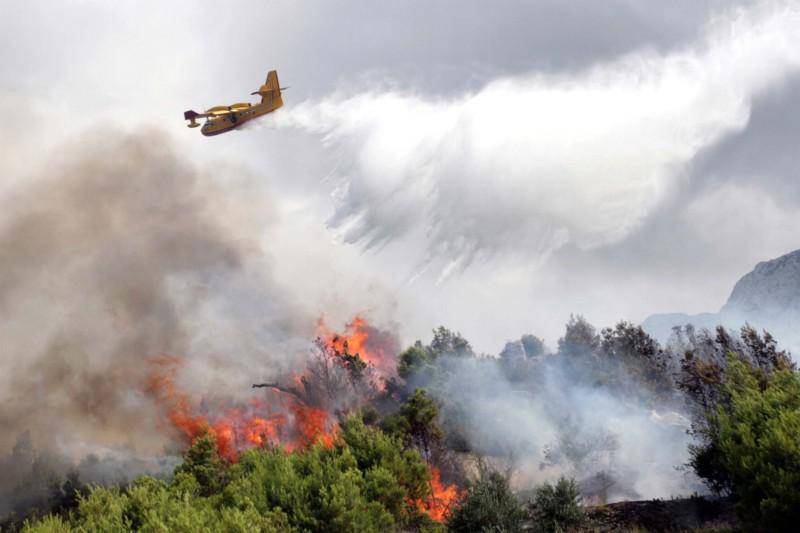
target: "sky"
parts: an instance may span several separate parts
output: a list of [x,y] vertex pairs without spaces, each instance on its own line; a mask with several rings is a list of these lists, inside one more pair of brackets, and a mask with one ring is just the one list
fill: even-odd
[[[11,206],[17,190],[44,175],[59,175],[58,157],[67,147],[91,142],[103,128],[134,132],[159,131],[152,142],[166,144],[216,185],[219,195],[257,198],[265,211],[252,216],[271,279],[304,314],[340,324],[360,312],[396,329],[404,342],[427,338],[439,324],[460,331],[482,352],[497,353],[506,341],[533,332],[553,346],[571,313],[582,314],[599,327],[624,319],[638,323],[652,313],[716,311],[724,304],[736,280],[760,262],[800,248],[800,179],[795,158],[800,121],[800,3],[792,2],[672,1],[395,1],[142,2],[77,0],[61,2],[1,0],[4,15],[0,21],[0,109],[6,125],[0,129],[0,155],[5,171],[0,187],[0,205]],[[238,131],[207,139],[184,125],[182,111],[246,100],[274,68],[286,90],[283,109]]]

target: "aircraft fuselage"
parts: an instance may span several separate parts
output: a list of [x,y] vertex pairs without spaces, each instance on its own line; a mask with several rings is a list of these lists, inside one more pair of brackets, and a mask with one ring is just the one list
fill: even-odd
[[253,104],[246,108],[218,117],[209,117],[203,125],[200,132],[205,136],[211,136],[223,133],[240,126],[248,121],[276,110],[281,105],[275,105],[276,101],[270,104],[264,103]]

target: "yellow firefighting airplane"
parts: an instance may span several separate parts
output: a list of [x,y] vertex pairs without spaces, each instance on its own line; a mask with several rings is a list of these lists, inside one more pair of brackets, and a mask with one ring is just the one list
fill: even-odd
[[268,73],[265,84],[250,95],[261,95],[261,102],[256,104],[246,103],[237,103],[230,106],[215,106],[202,113],[198,113],[192,110],[186,111],[183,119],[190,121],[187,127],[194,128],[200,126],[195,120],[199,118],[207,118],[206,122],[202,126],[201,131],[204,136],[212,136],[229,131],[248,121],[276,110],[282,106],[281,89],[286,89],[279,86],[277,71],[273,70]]

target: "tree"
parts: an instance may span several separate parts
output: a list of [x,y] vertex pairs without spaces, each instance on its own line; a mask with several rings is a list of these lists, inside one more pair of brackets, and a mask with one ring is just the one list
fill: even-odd
[[480,471],[480,478],[470,486],[460,504],[453,509],[448,524],[448,529],[454,533],[491,532],[498,532],[511,533],[522,531],[525,514],[521,504],[511,491],[506,478],[496,471],[489,471],[481,466]]
[[202,495],[207,496],[219,491],[225,483],[226,470],[224,462],[220,456],[214,436],[207,432],[198,438],[194,442],[186,451],[183,457],[183,463],[176,468],[176,474],[185,473],[193,476],[199,485]]
[[418,388],[401,406],[398,412],[385,418],[381,426],[387,433],[398,436],[405,443],[406,447],[414,447],[419,450],[424,459],[430,462],[432,453],[439,447],[443,437],[443,432],[437,422],[439,412],[437,404],[424,390]]
[[453,359],[475,357],[475,353],[467,340],[459,334],[441,326],[433,331],[433,339],[429,345],[424,345],[419,340],[400,354],[398,365],[398,375],[405,380],[409,387],[427,386],[440,378],[445,369],[448,360]]
[[524,349],[525,356],[528,358],[532,358],[540,356],[545,353],[545,345],[543,340],[531,334],[526,334],[521,337],[520,341]]
[[730,355],[722,392],[728,401],[719,404],[717,410],[709,415],[709,425],[715,429],[713,444],[718,455],[719,464],[727,475],[741,517],[748,523],[769,530],[790,531],[795,527],[800,519],[800,375],[793,369],[779,369],[766,374],[757,366]]
[[546,482],[540,487],[536,489],[533,500],[534,516],[537,531],[549,533],[565,531],[579,526],[584,520],[584,513],[580,506],[580,493],[574,480],[562,477],[553,485]]
[[600,344],[600,340],[594,327],[581,315],[571,315],[566,327],[565,334],[558,342],[558,354],[570,357],[583,357],[593,354]]
[[691,327],[675,329],[671,345],[683,351],[680,363],[680,370],[676,380],[678,388],[684,393],[692,418],[692,434],[697,442],[690,446],[690,465],[714,492],[722,494],[731,493],[733,489],[730,473],[724,462],[720,445],[720,427],[715,421],[715,414],[730,409],[732,398],[728,386],[730,361],[735,361],[746,365],[751,369],[761,385],[765,386],[771,375],[777,372],[794,371],[795,367],[788,353],[777,349],[777,344],[773,337],[766,331],[761,335],[749,325],[744,325],[737,338],[722,327],[717,327],[713,335],[706,330],[697,332]]
[[605,374],[604,382],[622,393],[635,394],[644,392],[648,396],[654,396],[660,399],[667,399],[672,395],[674,388],[669,369],[669,355],[662,350],[657,342],[644,331],[642,327],[621,320],[614,328],[604,328],[601,332],[599,350],[600,364]]
[[434,358],[443,356],[464,357],[474,357],[475,355],[470,344],[462,335],[441,326],[433,331],[434,335],[430,348]]
[[407,380],[416,375],[424,373],[428,370],[432,369],[433,357],[429,350],[422,344],[418,339],[415,344],[405,350],[400,355],[397,370],[400,377]]
[[544,354],[545,350],[545,346],[543,341],[534,335],[527,334],[522,336],[519,340],[508,342],[500,353],[499,356],[500,363],[507,377],[510,381],[517,382],[525,381],[530,378],[531,371],[540,356]]

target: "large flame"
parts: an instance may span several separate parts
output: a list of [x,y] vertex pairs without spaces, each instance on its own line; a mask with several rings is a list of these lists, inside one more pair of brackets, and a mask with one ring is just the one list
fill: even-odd
[[160,356],[150,360],[152,369],[146,383],[146,389],[167,412],[169,423],[189,445],[199,437],[207,433],[215,439],[221,456],[232,462],[236,461],[240,452],[244,449],[269,445],[281,445],[289,451],[308,446],[319,441],[329,446],[333,444],[336,428],[331,416],[323,410],[303,404],[298,398],[275,391],[269,391],[273,402],[254,397],[245,405],[222,405],[213,410],[196,407],[188,395],[177,387],[175,379],[179,370],[183,365],[183,359],[171,356]]
[[357,315],[346,325],[343,333],[333,332],[321,318],[318,324],[318,335],[325,343],[329,347],[337,352],[357,355],[376,370],[381,377],[389,378],[395,375],[398,351],[398,344],[394,336],[387,332],[371,326],[364,317]]

